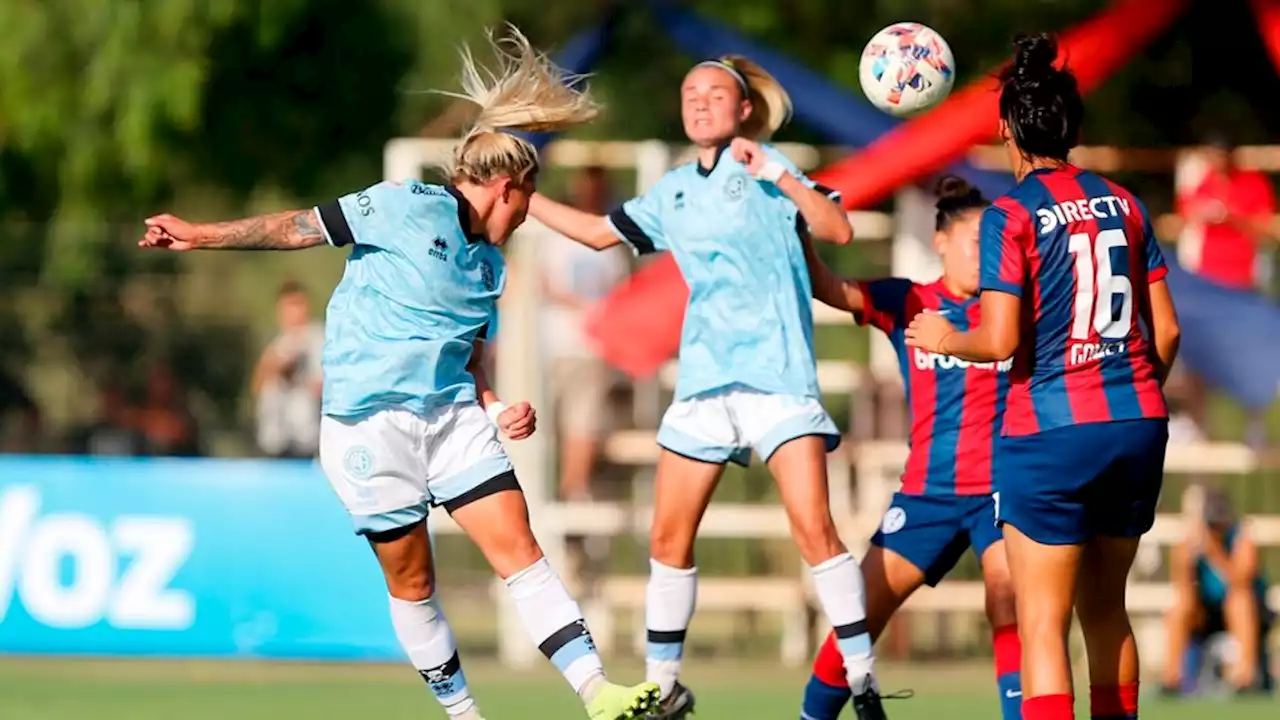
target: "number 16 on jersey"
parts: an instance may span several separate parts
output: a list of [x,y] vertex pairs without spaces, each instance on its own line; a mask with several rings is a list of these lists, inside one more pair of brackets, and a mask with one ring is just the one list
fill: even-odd
[[[1072,234],[1068,240],[1068,250],[1074,257],[1076,280],[1076,289],[1071,339],[1083,341],[1091,339],[1090,326],[1105,340],[1122,340],[1128,336],[1132,320],[1133,302],[1133,287],[1130,278],[1113,270],[1112,249],[1121,249],[1128,253],[1129,240],[1123,229],[1100,230],[1093,239],[1088,232]],[[1120,299],[1120,306],[1117,314],[1114,301],[1117,295]]]

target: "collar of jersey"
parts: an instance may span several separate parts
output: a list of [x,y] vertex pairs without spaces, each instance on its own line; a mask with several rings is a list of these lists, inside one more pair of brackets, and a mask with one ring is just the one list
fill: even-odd
[[966,306],[978,299],[978,295],[974,295],[966,299],[960,297],[948,289],[943,279],[939,278],[930,284],[934,291],[944,298],[958,305]]
[[1037,176],[1060,172],[1065,173],[1071,176],[1075,176],[1081,172],[1081,169],[1073,164],[1068,163],[1058,168],[1037,168],[1028,173],[1028,177],[1033,176]]
[[700,159],[696,162],[696,167],[698,174],[702,177],[709,177],[718,165],[721,158],[729,146],[728,141],[720,144],[717,148],[716,155],[710,168],[703,166]]
[[471,205],[455,186],[449,185],[445,185],[445,189],[456,201],[458,208],[458,217],[459,225],[468,242],[482,242],[486,241],[483,235],[478,233],[472,233],[470,230],[470,213]]

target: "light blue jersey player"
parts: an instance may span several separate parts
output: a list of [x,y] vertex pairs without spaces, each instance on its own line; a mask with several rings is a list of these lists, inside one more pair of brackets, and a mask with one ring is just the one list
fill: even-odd
[[827,503],[826,453],[838,444],[838,432],[820,402],[812,343],[811,288],[800,233],[842,245],[853,235],[844,210],[775,150],[756,142],[777,130],[790,113],[790,100],[777,82],[752,61],[734,56],[699,63],[686,75],[681,92],[685,133],[699,148],[699,161],[672,169],[650,190],[607,216],[590,215],[535,194],[529,211],[545,225],[597,250],[625,241],[639,254],[671,250],[690,289],[680,349],[680,371],[674,401],[662,420],[657,439],[663,450],[658,464],[646,617],[648,633],[647,678],[661,685],[663,702],[659,717],[680,718],[692,711],[694,696],[677,681],[685,636],[695,606],[696,582],[693,547],[698,525],[727,462],[746,464],[753,449],[776,476],[800,552],[812,570],[817,595],[837,632],[850,684],[870,719],[883,716],[872,672],[872,646],[866,627],[862,573],[837,536]]
[[506,407],[491,389],[482,362],[483,341],[495,330],[497,300],[504,286],[505,266],[499,248],[523,221],[536,186],[539,159],[532,145],[503,130],[551,130],[589,121],[598,111],[587,95],[570,88],[559,72],[512,27],[510,38],[494,45],[502,68],[495,76],[478,73],[464,52],[464,94],[482,107],[475,128],[464,137],[449,168],[450,184],[383,183],[313,208],[217,224],[191,224],[167,215],[150,218],[142,246],[174,249],[298,249],[325,244],[350,249],[346,270],[327,308],[320,462],[333,488],[376,553],[389,589],[392,622],[403,649],[451,718],[478,720],[481,716],[467,686],[452,632],[437,601],[426,520],[430,506],[442,506],[478,545],[507,586],[516,610],[533,640],[584,700],[590,718],[609,720],[643,717],[658,701],[658,687],[650,682],[629,688],[609,683],[581,612],[530,532],[526,503],[498,433],[517,440],[534,432],[536,416],[526,402]]

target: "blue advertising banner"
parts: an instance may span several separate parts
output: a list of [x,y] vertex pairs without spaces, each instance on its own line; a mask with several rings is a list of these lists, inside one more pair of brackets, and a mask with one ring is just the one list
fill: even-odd
[[157,460],[0,456],[0,652],[11,653],[397,660],[403,657],[388,620],[385,587],[367,544],[352,534],[350,523],[315,462],[298,461],[212,460]]

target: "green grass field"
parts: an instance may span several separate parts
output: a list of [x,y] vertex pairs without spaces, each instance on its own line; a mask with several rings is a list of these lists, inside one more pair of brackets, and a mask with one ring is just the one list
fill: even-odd
[[[178,661],[77,661],[11,658],[0,661],[0,720],[169,720],[178,717],[188,720],[388,720],[445,717],[416,676],[400,667],[218,663]],[[686,680],[700,693],[697,720],[794,719],[804,676],[796,671],[773,671],[761,664],[724,661],[691,668]],[[970,720],[999,717],[992,681],[986,667],[923,665],[892,667],[883,674],[886,687],[914,687],[917,697],[886,705],[892,720]],[[491,665],[477,664],[469,668],[469,681],[490,720],[525,718],[555,720],[584,717],[579,705],[559,678],[548,672],[510,675]],[[1154,699],[1145,700],[1142,717],[1147,720],[1272,720],[1280,716],[1280,701],[1207,701],[1175,704]],[[626,665],[615,673],[619,679],[636,678],[640,670]]]

